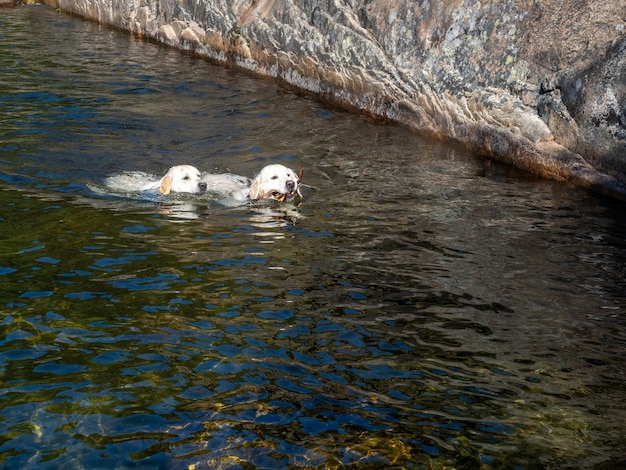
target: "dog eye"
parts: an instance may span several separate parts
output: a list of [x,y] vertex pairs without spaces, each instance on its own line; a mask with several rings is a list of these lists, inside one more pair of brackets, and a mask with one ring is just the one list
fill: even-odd
[[191,178],[187,175],[183,177],[183,180],[188,180]]
[[272,180],[277,179],[279,178],[277,177],[279,176],[275,175],[271,177]]

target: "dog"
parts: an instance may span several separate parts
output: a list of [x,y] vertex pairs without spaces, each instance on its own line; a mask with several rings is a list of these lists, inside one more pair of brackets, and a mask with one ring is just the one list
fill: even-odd
[[162,195],[167,195],[171,193],[204,193],[207,189],[207,183],[202,180],[201,172],[193,166],[189,165],[177,165],[171,167],[165,175],[158,181],[145,184],[141,189],[145,191],[158,189]]
[[237,203],[248,201],[255,201],[267,199],[273,199],[280,202],[291,201],[298,195],[302,197],[300,193],[300,184],[302,179],[303,169],[299,175],[292,170],[280,164],[272,164],[264,167],[251,181],[246,177],[230,174],[206,174],[202,181],[207,183],[207,192],[219,194],[224,198]]
[[299,186],[302,178],[303,170],[302,168],[299,175],[292,170],[280,164],[272,164],[264,167],[253,180],[249,189],[249,197],[251,201],[270,198],[277,200],[281,202],[294,200],[296,194],[301,196],[299,190]]

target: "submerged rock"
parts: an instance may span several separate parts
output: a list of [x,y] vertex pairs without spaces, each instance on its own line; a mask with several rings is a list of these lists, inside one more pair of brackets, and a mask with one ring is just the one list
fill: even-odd
[[495,0],[487,3],[475,0],[324,0],[161,0],[45,0],[49,5],[228,64],[274,77],[348,107],[402,123],[420,132],[461,143],[473,150],[546,177],[566,180],[626,200],[626,10],[621,2],[598,0]]

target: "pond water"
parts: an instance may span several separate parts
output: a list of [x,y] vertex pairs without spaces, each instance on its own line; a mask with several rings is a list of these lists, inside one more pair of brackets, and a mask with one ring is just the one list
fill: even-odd
[[[626,224],[624,205],[565,184],[542,180],[443,143],[425,140],[397,126],[379,125],[285,89],[271,81],[250,77],[39,5],[0,12],[0,468],[517,468],[617,468],[624,463],[626,379]],[[143,199],[92,192],[107,176],[127,170],[163,174],[170,165],[190,163],[207,172],[231,172],[251,177],[269,162],[304,170],[304,197],[294,205],[225,206],[205,197]]]

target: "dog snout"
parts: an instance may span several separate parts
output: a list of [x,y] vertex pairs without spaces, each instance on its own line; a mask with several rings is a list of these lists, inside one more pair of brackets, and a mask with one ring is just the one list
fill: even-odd
[[207,183],[205,182],[200,182],[199,181],[198,186],[200,192],[205,192],[207,189]]
[[287,190],[290,192],[294,191],[295,187],[296,184],[294,180],[287,180],[286,185]]

